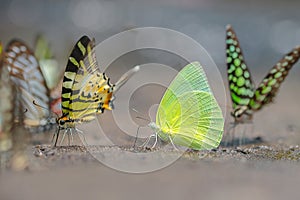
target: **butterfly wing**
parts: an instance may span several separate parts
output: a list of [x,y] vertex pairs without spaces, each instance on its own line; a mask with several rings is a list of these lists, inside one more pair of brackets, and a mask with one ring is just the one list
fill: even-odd
[[283,57],[270,71],[260,84],[258,88],[257,88],[253,97],[251,100],[249,105],[252,110],[259,110],[265,105],[273,101],[273,99],[276,95],[281,84],[285,79],[293,65],[297,62],[300,56],[300,48],[298,45],[297,47]]
[[[39,66],[38,62],[33,53],[26,44],[22,42],[17,40],[12,40],[8,45],[6,51],[5,58],[4,62],[8,69],[12,81],[16,86],[21,93],[21,105],[24,110],[28,109],[24,117],[24,122],[26,126],[40,126],[47,125],[45,118],[49,116],[49,91]],[[42,107],[39,107],[32,104],[33,100]]]
[[206,76],[199,62],[193,62],[184,67],[171,83],[164,95],[162,99],[161,103],[165,104],[169,104],[169,103],[174,101],[179,96],[180,96],[188,91],[198,90],[205,91],[211,93],[208,83],[206,79]]
[[159,106],[156,118],[156,122],[160,129],[159,135],[163,140],[168,141],[170,137],[175,144],[186,146],[195,149],[209,149],[217,147],[221,140],[223,131],[224,121],[221,110],[210,89],[204,71],[198,62],[195,62],[188,65],[181,70],[172,82],[163,97]]
[[113,90],[113,85],[110,84],[109,80],[104,73],[101,73],[98,67],[94,49],[95,45],[93,40],[92,42],[87,36],[83,36],[77,43],[74,48],[70,56],[64,75],[62,90],[62,108],[63,116],[68,116],[74,119],[89,120],[93,119],[94,114],[98,113],[102,113],[106,109],[111,109],[110,104],[111,99]]
[[7,139],[5,134],[8,134],[12,128],[13,116],[13,90],[11,81],[9,77],[9,73],[6,67],[3,66],[3,58],[2,45],[0,42],[0,92],[1,96],[0,115],[0,143],[2,140],[2,144],[0,146],[1,150],[0,151],[4,149],[2,148],[8,149],[3,141]]
[[229,87],[234,110],[239,106],[247,106],[254,94],[254,85],[252,80],[251,75],[246,64],[236,35],[234,31],[229,24],[226,28],[226,48],[227,64]]

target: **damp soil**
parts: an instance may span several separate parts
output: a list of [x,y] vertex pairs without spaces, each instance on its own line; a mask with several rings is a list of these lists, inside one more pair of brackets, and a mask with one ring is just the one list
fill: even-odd
[[[1,171],[0,188],[1,199],[34,199],[38,198],[49,199],[60,197],[64,199],[134,199],[138,198],[147,199],[159,198],[166,199],[189,199],[193,198],[202,199],[235,199],[243,195],[243,199],[281,199],[285,197],[297,199],[300,193],[298,188],[300,173],[300,147],[281,144],[274,144],[261,141],[256,138],[254,143],[240,146],[220,147],[212,150],[198,151],[189,150],[182,152],[173,148],[139,148],[111,146],[91,146],[85,147],[81,145],[53,147],[46,145],[34,145],[27,149],[26,155],[28,159],[27,166],[24,170],[17,172],[10,170]],[[163,157],[176,154],[180,154],[179,158],[171,164],[161,169],[146,173],[135,174],[121,172],[106,165],[101,162],[107,158],[111,159],[120,157],[124,151],[144,154],[156,152]],[[96,159],[95,155],[102,155],[102,159]]]

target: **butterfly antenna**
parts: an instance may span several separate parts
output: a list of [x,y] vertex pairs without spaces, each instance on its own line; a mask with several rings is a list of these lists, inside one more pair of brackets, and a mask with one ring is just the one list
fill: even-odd
[[57,113],[53,112],[52,110],[42,106],[36,103],[34,99],[33,102],[33,104],[38,107],[42,108],[51,112],[51,113],[55,114],[57,118],[59,117]]
[[134,74],[140,70],[140,66],[138,65],[136,66],[132,69],[128,71],[120,77],[120,79],[116,82],[115,87],[115,92],[119,90]]
[[[146,121],[150,123],[151,121],[145,118],[140,116],[136,116],[137,119],[141,119]],[[132,110],[138,114],[142,114],[140,112],[133,108],[131,108]]]

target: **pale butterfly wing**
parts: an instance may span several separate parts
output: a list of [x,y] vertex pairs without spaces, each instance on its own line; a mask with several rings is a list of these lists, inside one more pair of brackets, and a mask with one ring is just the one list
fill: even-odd
[[2,44],[0,41],[0,90],[1,98],[0,103],[1,101],[0,108],[0,153],[2,149],[4,151],[5,151],[11,147],[10,143],[6,139],[10,136],[10,132],[13,126],[13,99],[14,101],[13,89],[12,85],[7,68],[5,68],[3,64],[3,59]]
[[[42,126],[47,125],[46,117],[49,117],[49,91],[47,87],[43,76],[41,71],[37,60],[30,49],[22,42],[15,40],[10,42],[7,48],[5,58],[5,63],[10,73],[11,79],[14,84],[21,92],[21,105],[26,112],[24,118],[24,124],[29,127],[36,126]],[[33,100],[42,107],[33,106]]]
[[199,62],[193,62],[184,67],[178,74],[171,83],[164,95],[162,99],[161,104],[168,104],[176,99],[176,97],[180,96],[188,91],[198,90],[203,91],[205,91],[211,93],[211,91],[207,81],[206,76]]
[[210,89],[204,72],[201,66],[197,61],[188,65],[182,69],[172,82],[162,99],[157,112],[156,121],[157,125],[162,130],[158,133],[161,139],[167,141],[171,139],[175,144],[192,148],[197,150],[204,149],[210,149],[215,148],[219,145],[222,138],[224,123],[222,112]]

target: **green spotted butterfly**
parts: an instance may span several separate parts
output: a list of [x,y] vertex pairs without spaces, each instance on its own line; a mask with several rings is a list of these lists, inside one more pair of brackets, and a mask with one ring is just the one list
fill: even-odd
[[218,147],[222,138],[224,125],[224,121],[221,110],[210,88],[204,71],[199,62],[193,62],[184,67],[178,74],[172,82],[165,93],[159,105],[156,117],[156,123],[152,122],[148,125],[155,131],[156,142],[158,137],[166,142],[170,142],[173,144],[188,147],[195,150],[210,149]]
[[264,105],[271,103],[276,95],[281,84],[285,79],[289,71],[292,67],[298,60],[300,56],[300,46],[298,46],[291,51],[282,58],[269,72],[258,86],[256,89],[252,80],[251,75],[246,64],[236,35],[234,31],[230,25],[227,25],[226,30],[226,48],[227,62],[228,72],[229,88],[231,93],[231,97],[234,111],[231,113],[235,120],[235,122],[244,122],[252,119],[253,112],[260,110]]

